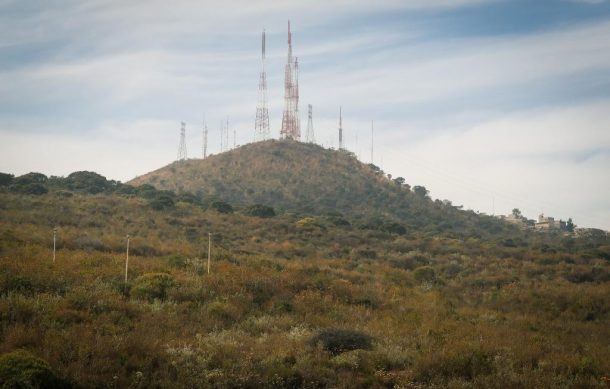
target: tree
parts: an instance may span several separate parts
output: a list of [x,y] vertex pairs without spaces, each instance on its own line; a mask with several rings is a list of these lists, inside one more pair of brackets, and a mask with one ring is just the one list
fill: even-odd
[[25,174],[14,179],[14,184],[17,185],[24,185],[28,184],[33,183],[45,184],[46,183],[48,179],[46,175],[45,175],[41,173],[32,172]]
[[514,217],[519,219],[523,217],[522,216],[521,212],[518,208],[514,208],[512,211],[512,214]]
[[398,177],[393,180],[397,185],[401,186],[405,183],[405,179],[402,177]]
[[111,188],[113,183],[109,181],[103,176],[94,172],[86,171],[78,171],[70,174],[66,179],[66,184],[68,188],[75,191],[84,192],[92,194],[100,193]]
[[0,186],[6,186],[10,185],[14,178],[14,175],[5,173],[0,173]]
[[413,192],[417,195],[424,198],[428,196],[429,192],[424,186],[421,186],[417,185],[413,187]]
[[567,222],[566,223],[566,231],[570,232],[574,232],[574,230],[577,226],[573,223],[572,218],[569,218]]

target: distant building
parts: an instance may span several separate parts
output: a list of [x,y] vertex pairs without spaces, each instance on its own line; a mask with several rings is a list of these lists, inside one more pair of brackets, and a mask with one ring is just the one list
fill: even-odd
[[557,221],[552,217],[545,217],[544,214],[539,214],[538,220],[535,224],[535,229],[540,230],[565,230],[566,226],[565,222],[561,220]]

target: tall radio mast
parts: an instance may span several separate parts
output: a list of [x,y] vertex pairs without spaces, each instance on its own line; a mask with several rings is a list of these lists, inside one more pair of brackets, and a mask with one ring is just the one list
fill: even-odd
[[311,143],[315,143],[315,139],[313,126],[312,113],[312,106],[310,103],[308,106],[308,121],[306,135],[306,142]]
[[255,127],[255,141],[262,141],[268,139],[270,135],[269,118],[267,103],[267,79],[265,67],[265,59],[266,43],[265,32],[263,29],[262,38],[262,58],[261,56],[262,68],[260,73],[259,88],[259,97],[256,114]]
[[185,129],[186,123],[181,121],[180,140],[178,151],[177,160],[186,160],[187,158],[187,153],[185,136],[186,128]]
[[285,88],[284,109],[280,134],[282,139],[287,139],[300,140],[300,123],[298,107],[299,94],[298,89],[298,60],[292,56],[292,47],[290,25],[290,21],[288,21],[288,53],[287,62],[285,66]]

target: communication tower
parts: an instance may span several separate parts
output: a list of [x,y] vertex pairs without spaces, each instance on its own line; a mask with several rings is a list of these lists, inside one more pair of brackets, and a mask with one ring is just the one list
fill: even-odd
[[186,126],[185,122],[181,122],[180,140],[178,152],[177,160],[186,160],[187,158],[187,153],[185,136],[186,130],[185,126]]
[[312,115],[312,106],[310,103],[308,106],[308,121],[306,135],[306,142],[311,143],[315,143],[315,139],[313,126]]
[[263,31],[262,36],[262,58],[261,56],[262,68],[260,73],[259,86],[259,96],[256,114],[255,127],[255,141],[262,141],[268,139],[270,135],[269,118],[267,103],[267,77],[265,67],[265,58],[266,44],[265,31]]
[[288,21],[288,53],[287,62],[285,66],[285,89],[284,108],[280,135],[282,139],[287,139],[300,140],[300,123],[298,107],[299,92],[298,91],[298,60],[292,56],[292,47],[290,25],[290,21]]

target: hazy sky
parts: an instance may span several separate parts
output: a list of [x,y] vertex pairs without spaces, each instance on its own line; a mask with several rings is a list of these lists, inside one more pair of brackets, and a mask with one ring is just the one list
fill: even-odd
[[51,175],[66,175],[75,170],[92,170],[122,182],[167,164],[176,158],[181,120],[186,122],[188,157],[201,157],[201,130],[204,114],[210,130],[210,151],[215,154],[220,148],[219,125],[228,115],[239,145],[252,141],[260,70],[260,32],[266,28],[271,132],[278,138],[283,104],[283,68],[286,56],[286,22],[292,21],[294,53],[299,58],[302,129],[307,125],[306,104],[313,104],[315,136],[325,147],[337,147],[338,106],[342,105],[346,146],[366,162],[370,162],[371,120],[375,120],[374,163],[395,176],[403,176],[410,185],[426,185],[433,198],[449,199],[455,204],[487,213],[507,214],[516,206],[532,219],[541,212],[562,219],[572,217],[577,225],[610,229],[610,2],[606,0],[331,0],[294,1],[280,0],[191,1],[57,0],[0,0],[0,171],[17,174],[36,171]]

